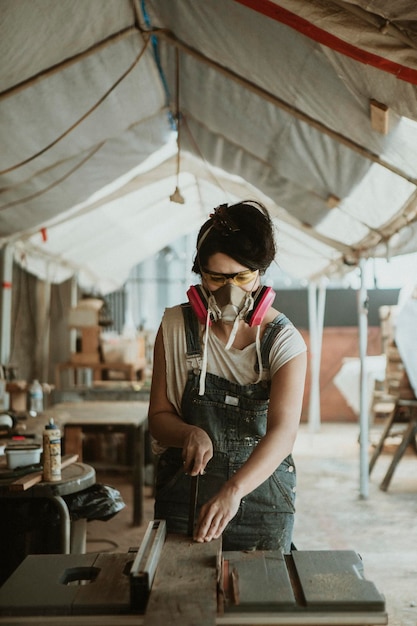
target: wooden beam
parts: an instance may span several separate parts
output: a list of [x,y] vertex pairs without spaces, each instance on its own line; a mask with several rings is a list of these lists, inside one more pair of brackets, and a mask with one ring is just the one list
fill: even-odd
[[329,194],[328,198],[327,196],[326,204],[329,209],[333,209],[340,205],[341,200],[340,198],[333,194]]
[[11,96],[13,96],[31,86],[59,72],[91,55],[99,52],[107,47],[133,35],[137,35],[141,32],[135,27],[128,27],[123,30],[114,34],[92,46],[88,49],[80,53],[68,58],[61,62],[7,89],[0,93],[0,101]]
[[375,100],[371,99],[370,102],[370,113],[371,123],[372,129],[381,134],[387,135],[389,131],[389,110],[388,106]]

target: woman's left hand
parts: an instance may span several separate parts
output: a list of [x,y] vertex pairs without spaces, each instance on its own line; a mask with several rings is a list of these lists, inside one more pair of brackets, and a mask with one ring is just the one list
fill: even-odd
[[240,505],[241,497],[234,491],[223,488],[217,495],[201,507],[200,513],[194,534],[194,540],[201,543],[210,541],[219,537],[222,533],[230,521],[236,514]]

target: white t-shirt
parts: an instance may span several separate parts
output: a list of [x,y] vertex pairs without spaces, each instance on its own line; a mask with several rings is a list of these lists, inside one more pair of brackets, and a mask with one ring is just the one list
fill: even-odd
[[[187,379],[188,366],[186,355],[186,341],[184,323],[181,305],[166,309],[162,321],[162,330],[166,361],[167,393],[168,399],[173,405],[181,416],[181,402]],[[247,346],[242,350],[231,347],[228,351],[214,333],[209,331],[208,335],[207,356],[207,371],[211,373],[242,385],[255,383],[258,377],[253,365],[257,362],[256,346],[255,342]],[[306,351],[306,345],[302,336],[292,323],[288,323],[277,335],[270,351],[268,379],[272,377],[280,367],[296,356]],[[194,367],[198,367],[200,361],[196,358]],[[200,324],[201,333],[205,332],[205,327]]]

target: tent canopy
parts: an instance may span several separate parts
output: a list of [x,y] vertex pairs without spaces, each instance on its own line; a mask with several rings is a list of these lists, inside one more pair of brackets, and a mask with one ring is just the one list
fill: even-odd
[[279,265],[296,278],[342,275],[364,257],[397,255],[417,251],[417,6],[410,0],[347,1],[315,0],[63,0],[1,0],[0,63],[0,244],[13,244],[16,259],[39,277],[59,282],[76,273],[81,285],[106,293],[122,286],[131,268],[182,235],[195,231],[218,203],[254,197],[266,203],[278,226]]

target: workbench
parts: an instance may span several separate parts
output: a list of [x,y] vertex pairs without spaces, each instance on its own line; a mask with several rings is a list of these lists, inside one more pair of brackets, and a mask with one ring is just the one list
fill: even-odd
[[83,460],[83,436],[87,433],[124,433],[126,446],[131,448],[131,461],[133,496],[133,524],[138,526],[142,523],[143,515],[144,452],[144,439],[148,413],[148,403],[137,401],[93,401],[89,402],[66,402],[53,405],[47,412],[48,418],[52,417],[56,423],[61,429],[65,454],[78,454],[79,460]]
[[165,535],[165,521],[156,519],[149,525],[141,546],[125,554],[45,555],[31,555],[25,560],[0,589],[0,624],[72,626],[162,626],[266,625],[287,626],[357,626],[388,624],[384,598],[372,583],[364,578],[361,558],[353,551],[293,551],[288,556],[277,551],[221,552],[221,539],[201,544],[193,542],[189,536]]

